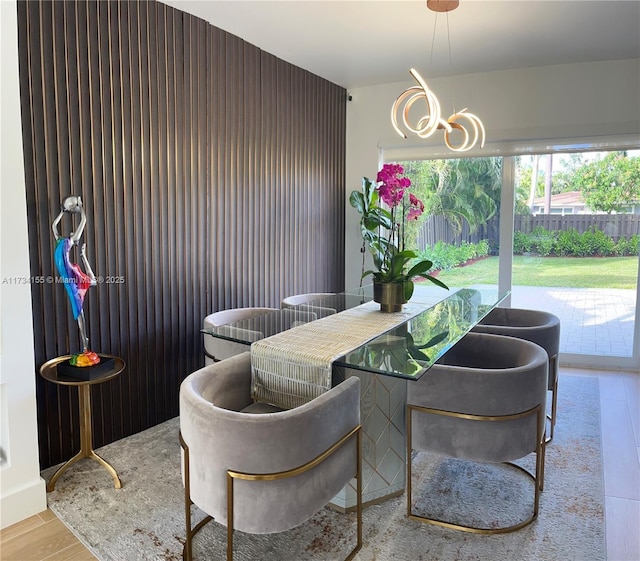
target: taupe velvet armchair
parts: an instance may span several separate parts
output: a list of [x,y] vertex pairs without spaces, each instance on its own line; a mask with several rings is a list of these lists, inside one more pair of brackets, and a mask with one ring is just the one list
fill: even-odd
[[[410,518],[450,528],[479,533],[500,533],[517,530],[532,522],[538,515],[539,495],[543,487],[545,438],[545,407],[548,361],[544,349],[528,341],[496,335],[468,333],[417,381],[407,384],[407,472],[407,514]],[[414,514],[412,504],[412,450],[420,450],[466,460],[486,462],[510,462],[536,452],[535,475],[519,467],[518,474],[523,472],[534,480],[533,512],[528,518],[510,526],[482,528]]]
[[281,308],[284,309],[295,307],[298,311],[312,313],[318,319],[337,313],[336,309],[327,305],[327,299],[336,295],[333,293],[309,293],[286,297],[281,302]]
[[319,300],[333,296],[335,296],[335,293],[308,293],[304,294],[301,294],[289,296],[282,299],[281,303],[281,307],[283,308],[296,306]]
[[[277,311],[277,308],[261,307],[248,307],[244,308],[236,308],[218,311],[209,315],[204,318],[203,325],[204,329],[216,329],[228,324],[251,318],[257,316],[266,314],[270,312]],[[204,334],[204,342],[205,366],[232,356],[239,354],[248,350],[247,345],[214,337]],[[254,331],[232,327],[229,327],[226,334],[230,336],[237,336],[244,340],[255,341],[263,338],[264,334],[258,331]]]
[[[284,411],[264,403],[252,403],[250,396],[251,373],[250,353],[246,352],[198,370],[184,380],[180,389],[180,431],[183,450],[183,479],[185,487],[186,540],[184,558],[191,561],[193,536],[212,518],[227,528],[227,561],[233,560],[233,529],[249,533],[262,534],[282,532],[302,524],[320,510],[355,476],[358,490],[356,545],[346,558],[351,560],[362,545],[361,515],[360,384],[356,377],[350,378],[317,398],[299,407]],[[210,515],[194,528],[191,527],[191,503]]]
[[550,429],[547,438],[547,444],[553,438],[557,417],[558,367],[558,358],[560,342],[560,319],[555,315],[545,311],[515,308],[499,308],[494,309],[482,319],[480,323],[473,328],[474,332],[495,334],[520,338],[533,342],[544,348],[547,353],[549,362],[548,387],[552,397],[551,406],[551,413],[548,417],[550,421]]

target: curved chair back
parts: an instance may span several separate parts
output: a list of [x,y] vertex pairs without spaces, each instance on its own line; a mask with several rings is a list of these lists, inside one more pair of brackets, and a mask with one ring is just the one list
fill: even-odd
[[[454,457],[483,461],[503,462],[523,457],[536,450],[538,432],[544,434],[544,412],[547,384],[547,357],[543,349],[527,341],[493,335],[469,333],[450,350],[417,382],[408,384],[408,404],[454,413],[459,416],[450,416],[439,414],[414,414],[412,419],[413,447]],[[539,406],[542,413],[500,422],[470,421],[459,415],[494,416],[511,416],[529,411]]]
[[271,481],[236,479],[233,494],[233,528],[250,533],[268,533],[279,532],[295,527],[313,516],[356,475],[358,466],[357,439],[352,438],[326,458],[320,465],[291,477],[276,475],[303,467],[328,450],[344,437],[359,430],[359,381],[356,377],[350,378],[314,400],[291,410],[262,414],[242,412],[251,404],[250,393],[251,373],[250,356],[248,352],[206,367],[188,376],[180,387],[180,429],[188,459],[189,497],[196,505],[220,523],[227,525],[229,471],[246,474],[276,474]]
[[297,295],[289,296],[281,300],[281,308],[291,307],[300,305],[305,304],[333,296],[335,296],[335,293],[309,293],[305,294],[301,294]]
[[[468,333],[417,381],[407,385],[408,418],[407,459],[407,515],[413,519],[460,530],[490,534],[514,531],[532,522],[538,516],[539,496],[543,486],[544,463],[545,405],[547,386],[548,358],[543,348],[529,341],[497,335]],[[490,462],[509,462],[536,452],[535,475],[519,467],[534,480],[534,505],[531,515],[519,522],[506,526],[498,524],[483,528],[416,515],[412,512],[411,453],[415,449],[467,460]]]
[[[245,308],[236,308],[218,311],[205,317],[203,324],[204,329],[213,329],[257,316],[266,314],[278,310],[277,308],[261,307],[249,307]],[[249,350],[247,345],[217,338],[204,334],[205,366]],[[226,334],[230,336],[236,336],[244,340],[255,341],[263,338],[264,336],[261,332],[232,327],[229,327]]]
[[545,349],[550,358],[559,354],[560,329],[560,321],[557,316],[546,311],[512,308],[503,308],[497,307],[490,312],[471,330],[478,333],[488,333],[516,337],[533,342]]
[[553,437],[557,414],[558,360],[560,341],[560,319],[555,315],[546,311],[514,308],[495,308],[478,324],[471,331],[478,333],[487,333],[520,338],[534,343],[544,348],[547,353],[549,362],[548,388],[552,393],[551,420],[549,440]]

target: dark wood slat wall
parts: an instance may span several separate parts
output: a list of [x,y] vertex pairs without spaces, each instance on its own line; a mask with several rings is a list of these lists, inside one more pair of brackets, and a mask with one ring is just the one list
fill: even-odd
[[[344,288],[344,180],[346,97],[344,89],[289,64],[197,18],[156,2],[33,1],[18,2],[20,74],[31,269],[35,277],[55,277],[51,223],[66,195],[81,194],[89,218],[83,235],[90,261],[98,277],[123,277],[124,283],[103,283],[89,290],[85,306],[91,349],[123,356],[128,367],[119,378],[93,388],[94,440],[97,447],[152,426],[178,414],[178,388],[183,377],[203,365],[200,326],[206,313],[235,306],[278,305],[282,296],[307,291],[337,291]],[[67,459],[80,448],[76,391],[46,383],[36,373],[41,464],[44,468]],[[62,285],[32,284],[35,365],[79,348],[78,330]],[[62,231],[67,235],[73,225],[63,220]]]

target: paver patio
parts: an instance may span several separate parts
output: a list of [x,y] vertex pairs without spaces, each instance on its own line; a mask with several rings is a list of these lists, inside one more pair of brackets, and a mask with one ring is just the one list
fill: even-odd
[[567,353],[628,357],[632,356],[636,294],[635,290],[613,289],[600,289],[548,287],[514,286],[512,290],[512,307],[539,309],[553,313],[559,317],[561,322],[561,332],[560,351]]

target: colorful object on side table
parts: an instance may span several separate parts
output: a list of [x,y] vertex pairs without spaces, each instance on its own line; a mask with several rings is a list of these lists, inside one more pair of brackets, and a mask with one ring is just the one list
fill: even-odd
[[54,255],[55,263],[71,303],[74,319],[77,320],[82,310],[85,295],[89,287],[95,285],[95,280],[91,276],[84,273],[77,264],[71,262],[69,256],[73,243],[70,238],[60,238],[57,243]]
[[86,367],[95,365],[100,362],[100,358],[96,352],[90,351],[85,351],[85,352],[77,354],[72,355],[69,361],[70,365],[78,367]]
[[[101,362],[98,354],[89,350],[83,310],[84,298],[89,287],[97,285],[97,281],[86,256],[86,244],[80,245],[80,258],[86,272],[78,264],[71,261],[70,254],[73,247],[79,245],[86,222],[86,217],[81,198],[77,196],[69,196],[64,199],[61,210],[52,223],[52,227],[56,242],[54,257],[55,264],[71,304],[73,317],[77,320],[82,344],[82,353],[72,355],[69,365],[79,367],[91,367]],[[59,234],[58,226],[64,215],[80,215],[80,221],[76,229],[66,237]]]

